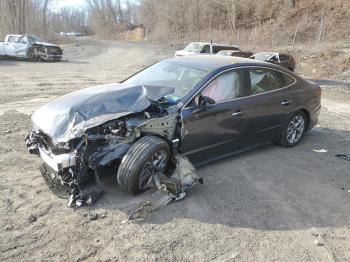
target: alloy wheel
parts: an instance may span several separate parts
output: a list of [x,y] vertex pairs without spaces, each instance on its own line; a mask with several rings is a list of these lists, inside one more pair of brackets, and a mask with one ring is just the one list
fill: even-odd
[[302,115],[295,115],[290,122],[287,129],[287,139],[290,144],[294,144],[298,142],[301,138],[304,132],[305,126],[305,120]]
[[143,168],[140,174],[138,183],[139,185],[139,189],[141,190],[145,190],[148,188],[148,184],[150,179],[156,171],[160,172],[164,172],[167,164],[168,156],[167,152],[164,150],[160,150],[155,153],[152,156],[146,163]]

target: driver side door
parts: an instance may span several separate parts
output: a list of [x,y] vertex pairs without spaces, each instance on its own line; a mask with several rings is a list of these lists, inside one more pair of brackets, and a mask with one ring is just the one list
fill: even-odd
[[[181,110],[182,126],[181,153],[189,157],[196,164],[221,158],[244,146],[246,138],[247,118],[249,106],[243,97],[245,96],[246,77],[244,76],[245,71],[238,69],[231,69],[220,74],[207,83],[192,101],[186,107]],[[199,96],[205,96],[213,99],[216,103],[200,108],[198,105]]]
[[21,57],[25,57],[27,56],[27,52],[28,44],[27,37],[25,36],[18,39],[20,40],[15,44],[15,48],[16,56]]

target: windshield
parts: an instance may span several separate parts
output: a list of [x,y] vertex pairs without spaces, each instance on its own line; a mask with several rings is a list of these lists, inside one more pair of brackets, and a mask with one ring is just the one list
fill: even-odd
[[200,53],[203,48],[203,46],[206,44],[200,43],[194,43],[194,42],[189,44],[183,49],[188,52]]
[[29,43],[42,42],[42,40],[40,38],[28,35],[27,34],[27,38],[29,42]]
[[178,102],[196,86],[207,74],[208,72],[197,69],[179,64],[170,62],[162,61],[151,66],[131,77],[123,82],[124,83],[131,86],[147,85],[152,86],[160,86],[173,87],[175,90],[173,94],[166,96],[169,101],[176,104]]

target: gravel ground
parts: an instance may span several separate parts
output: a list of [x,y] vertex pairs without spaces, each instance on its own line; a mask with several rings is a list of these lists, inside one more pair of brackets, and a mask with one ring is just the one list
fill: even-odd
[[[350,261],[350,162],[338,159],[334,155],[338,153],[350,153],[350,88],[327,87],[323,89],[323,108],[318,126],[307,134],[302,142],[296,148],[286,149],[273,145],[219,161],[199,169],[198,174],[204,178],[204,185],[197,185],[184,200],[158,209],[142,220],[126,222],[128,212],[143,202],[150,193],[134,197],[127,195],[109,181],[104,181],[107,192],[96,205],[75,210],[67,207],[67,202],[54,196],[47,187],[37,169],[40,159],[27,153],[23,138],[31,128],[30,114],[50,99],[77,89],[99,84],[115,82],[158,60],[173,55],[173,49],[150,43],[106,42],[85,39],[65,47],[65,58],[69,61],[58,63],[36,63],[21,61],[0,61],[0,215],[0,260],[17,261],[31,260],[104,261]],[[313,149],[328,149],[327,153],[315,153]]]

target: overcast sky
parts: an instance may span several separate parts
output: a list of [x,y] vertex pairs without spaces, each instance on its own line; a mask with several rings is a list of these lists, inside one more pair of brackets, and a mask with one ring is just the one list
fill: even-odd
[[[67,7],[77,7],[77,8],[81,7],[85,7],[86,5],[86,0],[53,0],[51,8],[53,9],[51,10],[59,10],[60,8]],[[129,2],[133,3],[137,3],[139,1],[135,0],[129,0]],[[122,3],[126,1],[127,0],[121,0]]]
[[85,0],[54,0],[52,4],[52,9],[57,10],[63,7],[84,7],[84,6],[86,2]]

